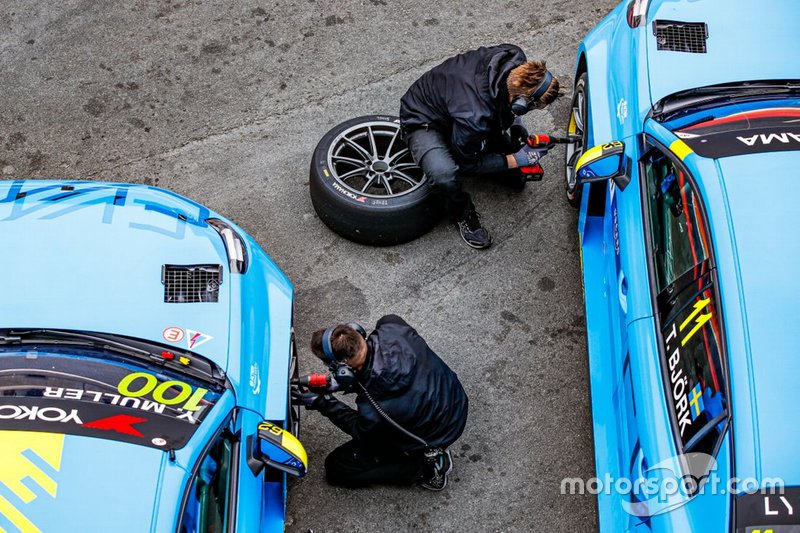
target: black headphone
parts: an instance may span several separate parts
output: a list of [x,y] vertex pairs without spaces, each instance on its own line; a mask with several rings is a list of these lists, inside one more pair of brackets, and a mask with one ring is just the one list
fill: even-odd
[[[326,329],[323,334],[321,342],[322,346],[322,351],[328,363],[330,369],[339,385],[345,390],[352,388],[357,383],[356,373],[354,369],[346,363],[338,360],[335,356],[331,343],[331,338],[333,331],[339,326],[334,326]],[[367,333],[364,327],[354,322],[350,322],[345,325],[357,331],[366,341]]]
[[524,115],[531,110],[531,104],[538,104],[539,100],[547,91],[551,84],[553,77],[549,70],[547,70],[543,78],[534,90],[530,95],[519,95],[515,97],[511,103],[511,109],[514,114],[518,116]]

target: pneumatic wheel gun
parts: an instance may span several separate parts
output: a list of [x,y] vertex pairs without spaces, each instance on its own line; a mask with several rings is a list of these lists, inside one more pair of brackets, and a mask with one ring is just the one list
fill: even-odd
[[[541,154],[544,155],[557,144],[567,144],[575,141],[568,137],[558,137],[545,134],[529,134],[525,140],[526,144],[530,147],[541,151]],[[544,175],[544,169],[538,161],[537,164],[520,168],[520,172],[524,175],[526,181],[541,181]]]

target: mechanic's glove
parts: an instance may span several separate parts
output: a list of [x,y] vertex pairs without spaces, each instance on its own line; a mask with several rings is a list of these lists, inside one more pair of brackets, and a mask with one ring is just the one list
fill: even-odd
[[519,124],[512,124],[509,129],[508,133],[510,140],[511,146],[518,150],[521,147],[526,144],[529,133],[527,129],[523,126]]
[[541,155],[543,155],[542,149],[534,149],[527,145],[525,145],[517,152],[514,155],[515,160],[520,168],[538,165]]
[[319,409],[324,402],[325,398],[323,394],[308,391],[304,392],[292,387],[291,394],[292,404],[297,405],[302,405],[306,407],[306,409],[313,410]]

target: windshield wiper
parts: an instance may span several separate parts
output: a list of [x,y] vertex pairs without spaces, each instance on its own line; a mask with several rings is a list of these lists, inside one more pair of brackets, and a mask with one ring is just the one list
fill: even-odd
[[684,114],[691,113],[732,102],[744,102],[793,95],[800,97],[800,82],[793,81],[785,82],[753,82],[737,84],[726,84],[687,90],[664,98],[655,104],[650,115],[659,122],[663,122]]
[[[167,350],[144,341],[76,331],[48,329],[32,329],[30,330],[8,330],[0,331],[0,345],[19,344],[51,344],[61,346],[88,346],[102,350],[117,353],[154,367],[161,368],[165,367],[224,387],[225,375],[216,365],[193,354],[171,349]],[[187,366],[174,359],[168,359],[163,356],[164,351],[185,358],[190,362]]]

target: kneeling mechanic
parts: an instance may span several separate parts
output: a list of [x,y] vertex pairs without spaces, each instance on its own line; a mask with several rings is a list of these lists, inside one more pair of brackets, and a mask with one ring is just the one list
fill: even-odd
[[468,398],[457,376],[431,349],[418,333],[401,318],[395,315],[386,315],[378,321],[374,331],[368,335],[362,327],[353,323],[318,330],[311,337],[311,351],[330,367],[340,388],[357,393],[356,410],[327,394],[293,391],[294,401],[320,412],[353,438],[329,454],[325,461],[326,477],[331,484],[354,487],[376,484],[409,485],[416,483],[431,490],[441,490],[446,486],[448,475],[452,467],[452,458],[447,448],[459,438],[465,427],[468,409]]

